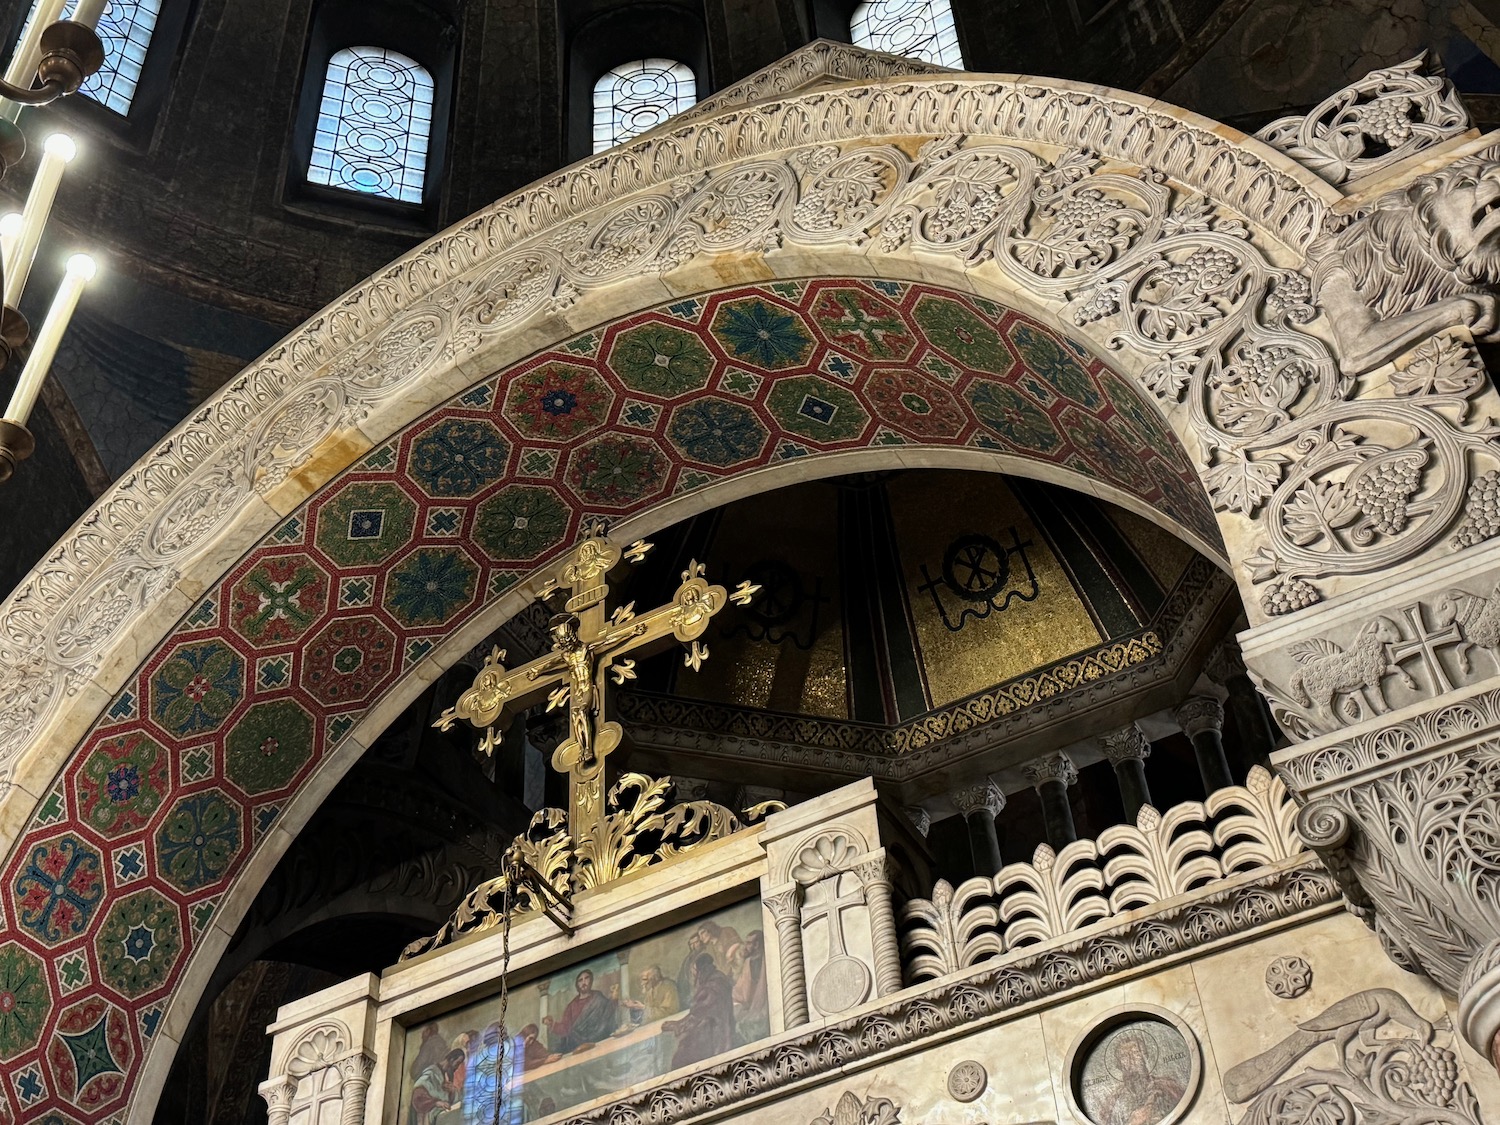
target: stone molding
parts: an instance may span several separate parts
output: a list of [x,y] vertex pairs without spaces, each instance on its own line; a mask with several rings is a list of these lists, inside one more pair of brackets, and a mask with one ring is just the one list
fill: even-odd
[[1116,928],[1078,940],[1016,950],[999,964],[993,962],[956,974],[922,990],[907,990],[899,1000],[784,1038],[760,1050],[636,1092],[565,1119],[566,1125],[616,1125],[623,1120],[645,1125],[677,1125],[706,1114],[744,1108],[839,1071],[856,1069],[1005,1019],[1024,1009],[1139,967],[1160,968],[1167,960],[1198,954],[1253,931],[1338,902],[1338,887],[1320,868],[1305,861],[1243,878],[1214,892],[1171,905],[1159,913],[1137,914]]
[[1465,1039],[1500,1069],[1500,938],[1487,944],[1469,965],[1461,981],[1458,1011],[1458,1029]]

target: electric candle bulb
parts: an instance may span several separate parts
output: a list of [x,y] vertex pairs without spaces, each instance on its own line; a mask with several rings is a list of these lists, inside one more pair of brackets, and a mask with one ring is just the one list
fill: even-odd
[[108,5],[109,0],[81,0],[71,18],[75,22],[85,24],[92,28],[97,28],[98,22]]
[[0,218],[0,265],[7,274],[11,270],[17,242],[23,223],[23,216],[18,212],[10,212]]
[[53,134],[47,138],[23,214],[23,225],[17,236],[12,257],[5,271],[4,305],[17,308],[65,167],[76,156],[76,144],[65,134]]
[[56,354],[60,341],[75,310],[84,287],[95,276],[97,269],[95,261],[87,255],[79,254],[69,258],[63,280],[41,328],[36,335],[27,362],[4,414],[4,419],[23,426],[30,415]]

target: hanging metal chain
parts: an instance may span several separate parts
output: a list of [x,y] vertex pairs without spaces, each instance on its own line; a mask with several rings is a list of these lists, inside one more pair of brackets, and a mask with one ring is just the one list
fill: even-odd
[[507,1022],[509,991],[510,937],[514,889],[521,872],[515,843],[506,851],[503,866],[505,881],[502,903],[502,949],[499,1002],[497,1056],[495,1070],[495,1099],[492,1125],[500,1125],[505,1093],[505,1079],[504,1068],[506,1047],[510,1039]]

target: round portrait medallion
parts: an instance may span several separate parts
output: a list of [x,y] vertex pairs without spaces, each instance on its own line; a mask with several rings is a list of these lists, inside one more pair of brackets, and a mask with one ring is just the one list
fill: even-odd
[[1196,1091],[1201,1069],[1197,1046],[1186,1026],[1168,1012],[1138,1008],[1113,1012],[1095,1023],[1076,1043],[1070,1062],[1070,1091],[1081,1114],[1095,1125],[1170,1125],[1184,1113]]

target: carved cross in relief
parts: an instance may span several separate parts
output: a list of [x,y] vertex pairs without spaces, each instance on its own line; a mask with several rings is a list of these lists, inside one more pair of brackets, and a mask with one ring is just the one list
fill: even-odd
[[470,688],[433,725],[447,731],[461,718],[486,731],[480,747],[493,754],[497,723],[546,697],[548,710],[568,706],[569,736],[553,751],[552,766],[570,778],[569,832],[575,840],[583,839],[604,814],[604,761],[622,740],[622,727],[605,718],[603,706],[607,675],[619,684],[635,677],[635,660],[623,657],[670,638],[689,646],[684,663],[696,671],[709,652],[700,639],[712,617],[729,601],[746,604],[759,588],[744,582],[731,594],[705,580],[703,565],[690,561],[671,602],[638,616],[631,602],[606,615],[607,575],[622,559],[638,564],[652,547],[640,540],[623,549],[598,536],[587,536],[540,580],[539,597],[567,591],[565,609],[549,622],[552,651],[514,669],[504,667],[505,652],[496,647],[486,659]]

